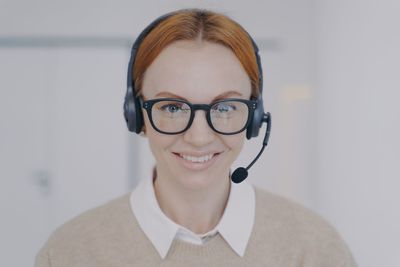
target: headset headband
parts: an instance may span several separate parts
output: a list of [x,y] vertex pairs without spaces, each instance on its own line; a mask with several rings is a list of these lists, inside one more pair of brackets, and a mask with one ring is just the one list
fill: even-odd
[[[127,80],[127,90],[124,105],[124,115],[129,131],[140,133],[143,127],[143,117],[141,104],[139,99],[136,95],[135,86],[135,82],[133,78],[133,68],[136,58],[137,52],[144,38],[156,27],[163,21],[174,15],[185,11],[185,9],[168,13],[161,16],[148,25],[139,35],[132,46],[130,59],[128,67]],[[257,101],[257,107],[254,112],[252,120],[247,129],[246,135],[247,139],[257,136],[260,128],[261,127],[264,114],[264,110],[262,97],[263,83],[263,76],[261,63],[258,46],[248,32],[243,29],[246,32],[252,43],[256,59],[258,69],[259,95],[256,99]]]

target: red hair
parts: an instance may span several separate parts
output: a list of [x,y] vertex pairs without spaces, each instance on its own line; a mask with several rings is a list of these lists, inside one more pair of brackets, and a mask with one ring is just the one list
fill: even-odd
[[260,94],[259,83],[259,76],[257,63],[254,48],[251,40],[247,32],[237,23],[225,15],[206,10],[194,9],[186,9],[177,11],[172,15],[161,22],[143,39],[137,52],[133,68],[133,77],[135,84],[136,95],[140,95],[145,71],[166,46],[178,40],[195,40],[199,38],[202,40],[221,44],[231,49],[241,63],[244,69],[250,78],[252,90],[252,96],[256,97]]

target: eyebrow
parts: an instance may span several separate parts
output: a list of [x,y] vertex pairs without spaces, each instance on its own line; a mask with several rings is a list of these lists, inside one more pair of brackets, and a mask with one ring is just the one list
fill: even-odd
[[[227,98],[233,95],[239,96],[243,96],[242,95],[240,92],[234,91],[231,90],[223,93],[215,97],[211,102],[217,101],[222,99]],[[180,99],[190,102],[185,98],[183,97],[167,91],[163,91],[156,94],[155,97],[168,97]]]

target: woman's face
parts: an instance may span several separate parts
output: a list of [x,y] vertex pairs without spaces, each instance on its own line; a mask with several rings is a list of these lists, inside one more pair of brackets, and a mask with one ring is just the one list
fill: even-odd
[[[169,97],[184,99],[194,104],[208,104],[216,100],[227,98],[237,98],[250,99],[251,87],[250,79],[239,61],[231,50],[219,44],[202,41],[176,41],[165,48],[145,72],[142,90],[144,100]],[[192,125],[186,132],[175,135],[168,135],[160,133],[152,128],[147,113],[143,110],[146,132],[152,152],[156,160],[157,179],[167,179],[171,183],[183,189],[205,189],[228,181],[230,167],[242,148],[246,131],[233,135],[222,135],[213,131],[208,124],[203,110],[197,111]]]

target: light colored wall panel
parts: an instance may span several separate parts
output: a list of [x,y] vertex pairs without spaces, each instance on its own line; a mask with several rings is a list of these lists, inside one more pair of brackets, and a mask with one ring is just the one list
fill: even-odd
[[127,54],[126,48],[82,48],[77,47],[39,48],[39,47],[0,48],[0,72],[2,76],[0,83],[0,119],[1,123],[0,154],[0,208],[1,212],[0,249],[4,252],[0,258],[0,266],[30,266],[37,252],[52,231],[63,223],[82,212],[129,191],[131,183],[128,179],[129,168],[126,130],[122,115],[122,101],[125,90],[125,62]]
[[400,172],[398,167],[400,162],[400,125],[400,110],[399,106],[400,92],[399,68],[400,56],[400,36],[398,32],[400,3],[395,1],[386,0],[382,1],[320,1],[317,5],[317,18],[316,22],[318,55],[317,67],[318,87],[318,162],[318,184],[316,190],[318,197],[318,210],[337,226],[349,243],[360,266],[400,266],[400,261],[398,240],[400,236],[400,213],[399,209],[400,197],[398,193]]

